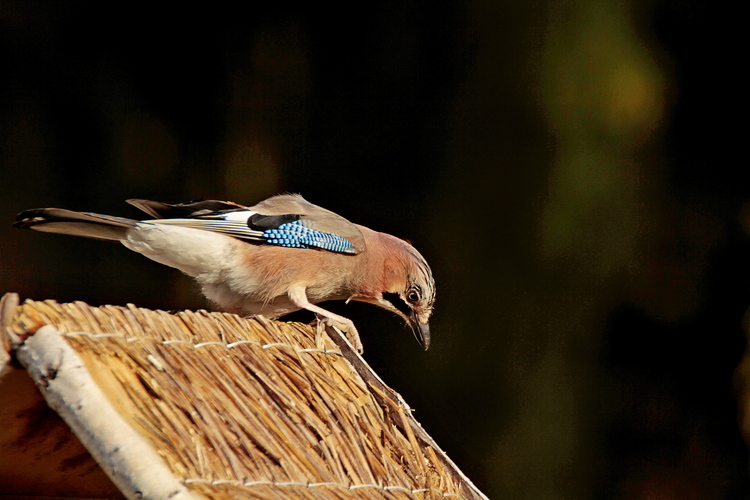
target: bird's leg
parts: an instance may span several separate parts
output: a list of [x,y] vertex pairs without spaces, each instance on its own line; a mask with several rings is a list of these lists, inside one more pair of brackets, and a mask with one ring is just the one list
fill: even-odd
[[363,351],[363,347],[357,330],[353,322],[349,319],[326,310],[314,304],[310,303],[307,297],[304,287],[296,287],[289,290],[288,295],[290,299],[296,306],[314,313],[323,317],[320,323],[327,323],[337,328],[346,333],[354,349],[361,355]]

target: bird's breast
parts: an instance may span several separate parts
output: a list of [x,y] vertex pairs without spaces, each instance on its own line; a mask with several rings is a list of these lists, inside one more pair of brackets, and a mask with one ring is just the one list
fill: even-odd
[[243,309],[244,314],[262,314],[273,317],[299,309],[288,299],[288,290],[298,287],[305,288],[308,300],[313,303],[348,298],[352,293],[352,284],[355,280],[357,265],[357,256],[342,254],[314,249],[285,248],[266,245],[256,245],[236,240],[233,262],[216,282],[203,284],[205,294],[225,310]]

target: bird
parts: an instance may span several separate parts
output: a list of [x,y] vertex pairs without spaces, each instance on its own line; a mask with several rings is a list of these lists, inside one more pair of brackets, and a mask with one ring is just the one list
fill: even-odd
[[426,351],[430,345],[429,321],[435,301],[435,283],[430,267],[424,258],[408,241],[352,223],[340,215],[309,202],[297,194],[280,194],[249,207],[228,201],[202,200],[173,204],[133,198],[126,201],[152,218],[142,220],[55,208],[30,209],[18,214],[13,226],[41,231],[119,242],[129,249],[159,263],[178,269],[195,280],[205,296],[217,309],[247,317],[259,315],[274,319],[302,309],[315,313],[321,321],[336,327],[346,333],[356,352],[363,353],[363,348],[358,331],[351,320],[320,307],[318,303],[331,300],[359,301],[374,304],[401,317],[412,330],[417,340]]

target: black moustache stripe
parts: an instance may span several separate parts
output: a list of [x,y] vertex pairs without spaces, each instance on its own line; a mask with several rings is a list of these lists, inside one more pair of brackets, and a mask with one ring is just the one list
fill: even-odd
[[411,314],[411,307],[396,293],[391,293],[387,292],[383,294],[383,298],[394,306],[398,310],[407,316]]

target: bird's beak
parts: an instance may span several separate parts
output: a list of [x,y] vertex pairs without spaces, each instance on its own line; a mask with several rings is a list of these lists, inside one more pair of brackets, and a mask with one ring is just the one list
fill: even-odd
[[429,350],[430,340],[430,329],[428,323],[421,323],[418,318],[414,313],[410,318],[410,325],[414,333],[416,338],[420,344],[425,350]]

